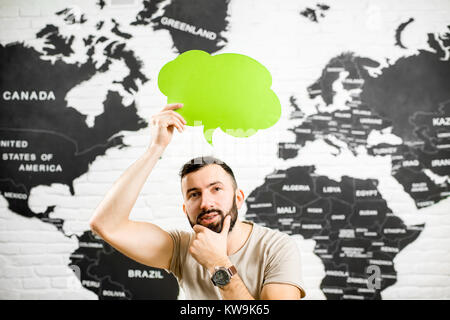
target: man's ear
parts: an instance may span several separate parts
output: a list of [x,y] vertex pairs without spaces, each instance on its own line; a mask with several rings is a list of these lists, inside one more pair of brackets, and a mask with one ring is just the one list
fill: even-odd
[[236,205],[239,210],[242,206],[245,198],[244,193],[242,189],[237,189],[236,192]]
[[183,211],[187,217],[186,207],[184,203],[183,204],[182,208],[183,210]]

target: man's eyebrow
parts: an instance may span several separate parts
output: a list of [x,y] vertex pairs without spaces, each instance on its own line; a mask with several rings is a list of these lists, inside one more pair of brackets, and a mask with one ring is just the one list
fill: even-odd
[[[206,187],[214,186],[212,185],[219,184],[224,184],[220,181],[216,181],[211,183]],[[200,189],[195,187],[193,188],[191,188],[186,191],[186,195],[190,193],[191,191],[195,191]]]

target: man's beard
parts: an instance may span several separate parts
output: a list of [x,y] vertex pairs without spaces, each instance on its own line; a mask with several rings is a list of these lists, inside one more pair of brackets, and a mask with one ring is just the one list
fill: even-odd
[[[195,224],[191,221],[188,214],[188,219],[192,228],[196,224],[198,224],[208,228],[213,231],[219,233],[222,231],[224,220],[227,215],[231,216],[229,232],[231,232],[234,226],[237,219],[238,213],[236,202],[236,200],[233,196],[233,204],[231,209],[225,215],[222,210],[213,208],[206,210],[202,211],[198,214]],[[206,225],[201,223],[201,218],[205,215],[212,212],[217,213],[219,218],[216,221]]]

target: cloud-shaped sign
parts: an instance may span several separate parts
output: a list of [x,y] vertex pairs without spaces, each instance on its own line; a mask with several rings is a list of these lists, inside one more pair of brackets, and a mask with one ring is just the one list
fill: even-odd
[[207,52],[199,50],[191,50],[183,53],[163,66],[159,73],[158,80],[159,89],[168,99],[167,103],[183,103],[184,107],[177,110],[184,118],[189,126],[204,126],[203,130],[206,140],[212,145],[213,132],[218,128],[235,137],[248,137],[254,134],[259,130],[271,127],[279,120],[281,113],[281,105],[279,99],[271,89],[272,79],[268,70],[261,64],[248,56],[232,53],[225,53],[212,56]]

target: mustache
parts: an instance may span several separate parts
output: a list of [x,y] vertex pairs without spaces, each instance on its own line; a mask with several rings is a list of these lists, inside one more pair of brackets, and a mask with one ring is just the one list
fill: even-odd
[[201,211],[197,217],[197,221],[198,221],[205,215],[210,213],[215,212],[220,215],[223,216],[223,211],[219,209],[217,209],[211,208],[213,209],[203,210]]

